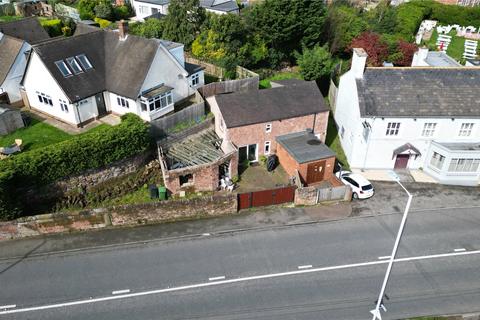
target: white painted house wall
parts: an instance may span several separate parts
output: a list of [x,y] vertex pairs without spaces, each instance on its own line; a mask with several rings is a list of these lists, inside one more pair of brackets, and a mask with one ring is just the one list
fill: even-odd
[[[135,100],[121,96],[111,92],[105,92],[104,94],[106,105],[110,107],[106,110],[115,114],[122,115],[130,112],[139,115],[143,120],[150,121],[149,117],[141,112],[139,104]],[[123,98],[128,101],[129,107],[127,108],[120,105],[118,103],[117,97]]]
[[[61,110],[59,99],[69,102],[67,97],[36,53],[32,52],[31,58],[28,68],[26,71],[23,84],[31,107],[68,123],[75,125],[79,124],[78,115],[73,105],[69,104],[68,106],[69,112],[65,112]],[[36,92],[40,92],[48,95],[52,98],[53,106],[47,105],[39,101]],[[86,116],[91,112],[86,112]]]
[[131,2],[136,14],[136,19],[142,21],[147,17],[152,15],[154,13],[152,9],[157,9],[159,13],[164,14],[164,15],[168,14],[168,4],[162,5],[153,4],[139,1],[132,0]]
[[96,100],[94,96],[93,96],[82,100],[74,104],[76,108],[78,111],[77,117],[78,119],[78,123],[82,123],[98,117],[98,110]]
[[[25,69],[28,55],[26,53],[31,47],[27,42],[23,42],[22,46],[3,83],[0,84],[0,92],[7,92],[11,103],[18,102],[22,100],[20,93],[20,83],[22,79]],[[0,37],[1,39],[1,32]]]

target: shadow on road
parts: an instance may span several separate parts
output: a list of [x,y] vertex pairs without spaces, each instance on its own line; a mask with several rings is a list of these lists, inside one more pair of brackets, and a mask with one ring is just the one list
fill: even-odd
[[0,270],[0,275],[11,269],[20,263],[34,253],[46,243],[46,239],[43,239],[42,242],[26,253],[16,261],[13,263],[4,268],[5,269]]

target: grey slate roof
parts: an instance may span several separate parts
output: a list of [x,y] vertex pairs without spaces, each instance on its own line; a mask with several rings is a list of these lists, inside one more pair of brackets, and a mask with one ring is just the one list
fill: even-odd
[[170,0],[139,0],[138,2],[148,3],[158,5],[165,5],[170,3]]
[[455,68],[433,68],[429,67],[423,68],[413,67],[415,68],[366,68],[362,79],[356,79],[358,93],[360,112],[363,117],[480,117],[480,96],[479,92],[480,80],[480,68],[469,68],[465,67]]
[[[133,99],[137,98],[140,90],[160,43],[158,39],[148,39],[131,35],[121,42],[117,32],[97,29],[67,38],[60,38],[33,46],[33,50],[38,54],[50,72],[72,103],[106,90]],[[55,65],[56,61],[84,53],[94,68],[77,75],[64,77]]]
[[36,17],[30,17],[19,20],[8,22],[0,23],[0,32],[5,34],[25,41],[31,44],[35,44],[46,40],[50,38],[48,34],[45,30],[40,24]]
[[425,61],[429,66],[434,67],[461,67],[462,65],[456,61],[456,60],[449,56],[444,52],[440,51],[439,52],[435,51],[429,51],[425,60]]
[[200,0],[200,5],[205,8],[208,9],[226,12],[238,11],[239,9],[237,2],[234,0]]
[[306,163],[327,158],[334,157],[335,153],[310,132],[304,131],[302,132],[292,133],[276,137],[276,141],[299,163]]
[[185,68],[189,75],[191,75],[199,71],[204,69],[205,68],[199,65],[194,64],[187,62],[185,62]]
[[226,127],[229,128],[292,118],[324,112],[329,110],[324,101],[323,97],[314,81],[304,81],[303,84],[260,90],[241,92],[219,95],[215,96],[218,105],[223,117]]
[[0,85],[3,83],[9,72],[17,56],[20,54],[23,43],[23,41],[9,36],[4,35],[0,40]]

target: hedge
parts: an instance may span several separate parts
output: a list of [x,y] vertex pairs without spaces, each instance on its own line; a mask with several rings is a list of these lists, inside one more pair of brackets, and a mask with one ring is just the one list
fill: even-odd
[[100,28],[106,28],[112,24],[112,22],[108,20],[99,18],[97,17],[95,17],[94,20],[96,22],[99,24]]
[[44,19],[40,19],[40,23],[47,32],[48,33],[50,37],[54,37],[62,35],[62,27],[63,25],[61,20],[59,19],[47,19],[49,20]]
[[146,151],[150,146],[149,128],[139,117],[133,114],[123,115],[121,124],[101,131],[75,137],[75,138],[42,148],[19,154],[13,157],[0,161],[0,220],[11,219],[25,214],[22,210],[22,203],[26,199],[21,199],[19,190],[34,186],[40,187],[65,177],[80,173],[86,170],[102,167],[111,163]]

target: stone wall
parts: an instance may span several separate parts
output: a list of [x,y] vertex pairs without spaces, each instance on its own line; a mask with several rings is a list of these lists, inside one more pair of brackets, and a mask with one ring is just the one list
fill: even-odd
[[14,221],[0,222],[0,240],[4,240],[49,234],[97,229],[111,226],[115,227],[176,221],[204,217],[212,217],[235,214],[237,210],[237,198],[235,194],[227,194],[190,199],[172,200],[134,205],[127,205],[107,208],[84,210],[75,212],[47,214],[21,218]]
[[[316,205],[318,198],[319,203],[333,201],[351,201],[352,196],[350,188],[345,186],[337,187],[328,187],[320,188],[313,186],[310,187],[298,188],[295,191],[295,195],[294,204],[297,205],[305,205],[303,206]],[[321,194],[317,195],[318,191]]]
[[8,108],[4,105],[0,104],[0,135],[6,135],[20,128],[24,128],[24,125],[20,111]]

